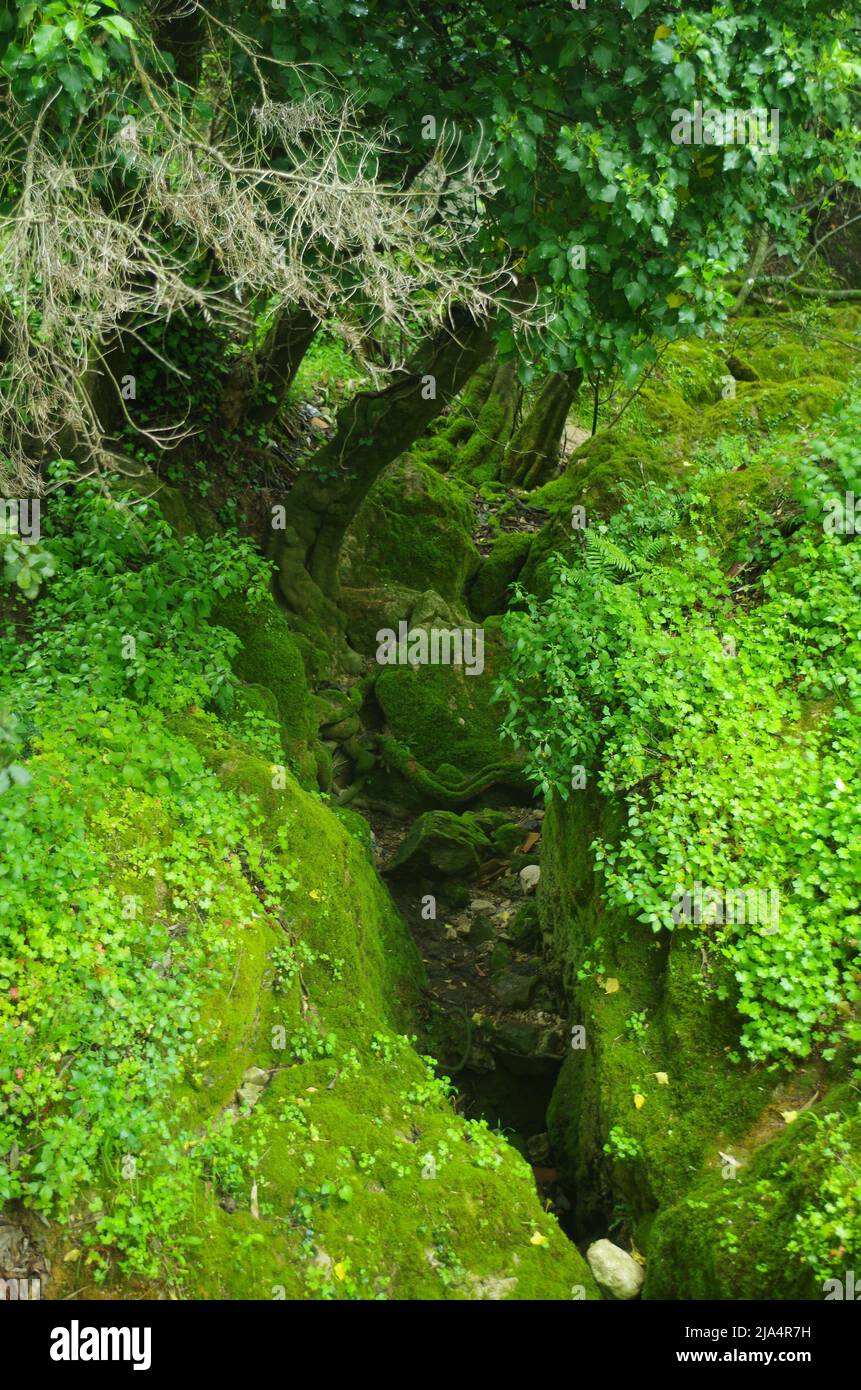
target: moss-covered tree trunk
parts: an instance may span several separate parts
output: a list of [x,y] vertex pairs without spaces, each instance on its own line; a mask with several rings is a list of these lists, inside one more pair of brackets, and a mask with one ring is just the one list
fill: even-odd
[[567,417],[582,380],[582,372],[575,370],[567,373],[553,373],[546,378],[530,411],[511,440],[502,468],[502,480],[508,484],[526,489],[535,488],[548,479],[556,463]]
[[434,448],[439,448],[440,466],[446,468],[453,457],[453,451],[464,446],[471,436],[482,408],[488,397],[495,376],[497,364],[495,358],[487,357],[479,366],[469,379],[464,389],[458,405],[447,421],[434,435]]
[[255,355],[240,360],[225,385],[222,414],[233,422],[244,419],[263,424],[273,419],[282,407],[288,390],[319,326],[317,317],[301,306],[281,306],[276,312],[274,320],[261,347]]
[[456,311],[451,323],[435,337],[423,344],[409,365],[384,390],[357,394],[339,413],[335,438],[314,454],[290,493],[288,508],[289,529],[285,536],[282,553],[292,550],[324,596],[337,600],[339,556],[345,533],[374,481],[388,464],[407,451],[441,409],[455,397],[493,347],[489,326],[475,321],[466,311]]
[[475,483],[494,480],[499,477],[512,432],[521,394],[517,374],[516,361],[497,364],[491,380],[489,391],[479,411],[473,415],[471,431],[456,460],[457,471]]

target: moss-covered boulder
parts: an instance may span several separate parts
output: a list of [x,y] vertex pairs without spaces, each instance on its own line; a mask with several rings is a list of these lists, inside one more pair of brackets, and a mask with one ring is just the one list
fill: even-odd
[[[585,1262],[540,1204],[529,1166],[497,1134],[454,1113],[442,1083],[414,1049],[410,1031],[422,976],[416,949],[370,861],[366,834],[331,810],[234,741],[211,715],[174,716],[168,728],[176,783],[107,786],[101,752],[84,746],[79,723],[43,733],[32,765],[44,786],[73,774],[85,808],[93,767],[98,767],[100,792],[86,816],[94,901],[118,892],[136,895],[137,911],[124,930],[132,951],[113,959],[117,940],[92,946],[102,974],[124,1042],[117,1085],[109,1036],[88,1051],[53,1104],[68,1107],[64,1180],[73,1196],[68,1211],[41,1229],[51,1265],[47,1296],[178,1297],[208,1299],[574,1299],[598,1294]],[[127,735],[116,719],[97,736],[107,749]],[[86,970],[81,995],[66,999],[69,1019],[86,1003]],[[115,1087],[107,1110],[94,1103],[101,1087]],[[136,1130],[143,1095],[150,1118],[146,1132]],[[90,950],[89,933],[78,924],[79,950]],[[92,1100],[83,1110],[76,1097],[79,1085]]]
[[491,848],[490,839],[473,816],[456,814],[444,811],[432,811],[419,816],[399,848],[389,868],[391,875],[427,878],[440,875],[469,878],[477,872],[483,859],[489,857]]
[[803,381],[791,381],[777,384],[772,382],[738,383],[735,395],[716,403],[698,425],[697,437],[701,439],[714,438],[725,433],[744,433],[749,439],[791,432],[810,424],[831,410],[844,389],[844,384],[833,378],[808,375]]
[[420,592],[431,589],[455,604],[461,600],[466,583],[477,568],[480,558],[471,537],[472,510],[464,489],[409,454],[385,471],[372,487],[345,537],[340,572],[342,586],[351,590],[390,584]]
[[271,598],[266,598],[253,609],[239,596],[220,604],[214,618],[238,636],[242,645],[234,660],[234,670],[247,684],[265,687],[275,698],[285,751],[294,759],[296,769],[309,785],[316,779],[316,760],[312,746],[317,732],[317,721],[300,648],[285,619]]
[[380,766],[369,781],[369,794],[383,800],[393,800],[418,811],[432,806],[454,808],[464,805],[497,785],[524,789],[520,758],[502,744],[499,737],[499,709],[492,699],[504,654],[499,635],[484,629],[483,670],[469,675],[465,666],[437,665],[391,665],[382,667],[374,685],[374,697],[381,717]]
[[836,1084],[843,1072],[839,1059],[829,1068],[816,1059],[788,1070],[762,1070],[737,1060],[739,1023],[732,1001],[732,983],[683,929],[661,941],[631,916],[607,908],[590,865],[589,845],[597,834],[611,838],[618,829],[617,812],[584,791],[549,809],[544,822],[539,914],[571,1000],[570,1040],[549,1109],[548,1128],[568,1190],[575,1195],[576,1220],[587,1230],[606,1225],[610,1211],[624,1210],[633,1239],[647,1260],[646,1299],[822,1298],[826,1280],[849,1268],[857,1250],[858,1156],[861,1121],[855,1089]]
[[533,538],[532,532],[502,532],[496,540],[490,553],[484,558],[469,590],[469,601],[473,612],[479,620],[491,615],[503,613],[506,609],[509,589],[521,573],[527,558]]
[[680,932],[670,940],[656,937],[647,926],[603,904],[600,881],[592,867],[589,847],[598,834],[613,839],[618,813],[584,788],[565,803],[552,803],[543,822],[542,874],[538,894],[540,919],[571,1004],[571,1044],[549,1109],[549,1128],[562,1170],[576,1195],[579,1218],[588,1225],[619,1200],[624,1201],[635,1225],[680,1197],[716,1157],[752,1126],[779,1086],[779,1078],[727,1060],[738,1041],[738,1022],[732,1005],[719,999],[715,980],[705,973],[700,949]]
[[733,336],[733,349],[762,379],[778,383],[803,382],[812,377],[846,380],[856,366],[861,314],[856,306],[848,305],[823,313],[820,308],[791,314],[752,314],[738,321]]
[[848,1297],[847,1276],[857,1254],[850,1229],[856,1220],[859,1189],[857,1158],[861,1148],[861,1114],[855,1087],[839,1087],[813,1108],[798,1110],[793,1105],[809,1105],[818,1093],[808,1082],[797,1087],[797,1099],[786,1096],[783,1107],[767,1117],[750,1152],[745,1144],[719,1157],[684,1197],[658,1214],[650,1234],[646,1297],[686,1299],[823,1299]]
[[427,812],[416,818],[407,836],[401,844],[388,869],[391,875],[428,878],[438,875],[467,878],[473,875],[484,861],[493,857],[509,855],[522,837],[522,831],[502,812],[486,810],[459,814],[443,811]]

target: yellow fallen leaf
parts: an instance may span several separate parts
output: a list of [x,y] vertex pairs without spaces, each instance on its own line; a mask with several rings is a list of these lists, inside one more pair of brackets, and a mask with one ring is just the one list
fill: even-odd
[[347,1273],[345,1262],[338,1262],[333,1267],[333,1272],[336,1278],[340,1281],[344,1281]]
[[320,891],[316,888],[309,891],[309,897],[315,901],[319,901],[321,897]]
[[654,1073],[659,1085],[663,1085],[665,1086],[669,1085],[669,1078],[667,1073],[662,1071]]
[[610,977],[605,982],[604,988],[606,993],[611,994],[619,991],[620,983],[618,979],[614,977]]
[[644,1095],[640,1093],[636,1093],[633,1098],[634,1105],[638,1110],[643,1108],[646,1102],[646,1099]]
[[794,1122],[798,1116],[798,1112],[794,1110],[790,1110],[781,1112],[783,1120],[788,1125]]
[[536,1231],[533,1234],[530,1239],[530,1244],[536,1246],[545,1246],[549,1243],[547,1237],[541,1233]]
[[672,30],[667,26],[662,24],[656,28],[653,38],[653,43],[661,39],[667,38],[672,34]]
[[69,1262],[80,1257],[80,1250],[76,1248],[67,1251],[63,1258],[65,1262]]

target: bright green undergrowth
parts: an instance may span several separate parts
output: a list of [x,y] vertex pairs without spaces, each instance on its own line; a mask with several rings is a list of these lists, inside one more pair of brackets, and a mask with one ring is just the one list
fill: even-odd
[[59,1294],[99,1284],[129,1296],[168,1290],[189,1297],[322,1298],[569,1296],[572,1285],[597,1295],[582,1259],[538,1202],[528,1165],[485,1125],[454,1114],[447,1084],[404,1032],[420,979],[418,955],[364,852],[325,807],[281,769],[277,725],[236,713],[235,638],[210,620],[216,603],[237,593],[250,605],[266,585],[267,567],[236,534],[179,540],[151,504],[78,485],[51,493],[43,543],[56,572],[25,619],[17,599],[0,639],[0,927],[0,1208],[17,1201],[48,1219]]
[[[858,1035],[852,1012],[858,1000],[861,856],[856,827],[861,809],[861,548],[853,534],[828,534],[823,526],[827,496],[861,487],[861,401],[848,400],[814,438],[777,442],[748,462],[742,479],[764,475],[773,480],[773,507],[755,508],[740,533],[729,538],[720,524],[723,492],[733,488],[736,450],[718,451],[680,486],[654,484],[624,491],[621,508],[610,521],[587,531],[579,554],[552,560],[552,591],[545,601],[520,591],[520,608],[505,620],[513,660],[498,692],[505,701],[504,730],[527,754],[532,779],[548,794],[576,795],[585,777],[624,801],[625,827],[617,842],[593,845],[611,904],[624,907],[657,932],[679,926],[680,890],[714,890],[695,929],[724,963],[742,1020],[741,1045],[755,1061],[832,1054],[843,1034]],[[725,910],[728,892],[757,893],[743,909]]]
[[272,904],[296,885],[283,861],[265,853],[257,833],[263,819],[249,798],[226,794],[195,748],[170,727],[170,714],[195,703],[230,705],[234,635],[205,621],[217,600],[234,592],[264,592],[265,568],[246,543],[232,536],[178,541],[151,504],[81,486],[51,496],[44,544],[57,571],[38,605],[32,638],[24,645],[10,626],[0,638],[0,703],[7,709],[6,740],[17,759],[0,803],[3,849],[0,865],[0,1154],[0,1202],[18,1197],[43,1213],[63,1217],[102,1174],[132,1159],[142,1174],[159,1154],[125,1215],[104,1213],[96,1198],[89,1243],[124,1246],[130,1273],[156,1274],[150,1239],[176,1222],[190,1195],[172,1172],[179,1161],[178,1143],[167,1122],[166,1099],[193,1062],[202,1001],[229,969],[243,924],[260,905],[255,882]]

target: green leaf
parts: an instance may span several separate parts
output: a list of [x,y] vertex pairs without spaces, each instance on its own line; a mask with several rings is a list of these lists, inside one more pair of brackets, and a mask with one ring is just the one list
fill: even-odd
[[30,42],[30,46],[36,57],[43,59],[62,42],[62,32],[58,27],[48,24],[42,24],[35,31]]

